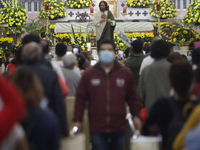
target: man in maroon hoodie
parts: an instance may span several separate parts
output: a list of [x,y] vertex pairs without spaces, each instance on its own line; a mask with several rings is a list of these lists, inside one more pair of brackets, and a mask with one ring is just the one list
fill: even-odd
[[130,109],[130,111],[133,117],[133,121],[136,128],[141,128],[141,121],[138,116],[140,109],[140,102],[137,96],[136,92],[132,73],[129,69],[125,67],[121,67],[117,61],[114,61],[115,53],[115,44],[111,41],[103,41],[98,47],[98,52],[100,60],[94,67],[91,67],[85,71],[80,82],[79,86],[77,90],[75,106],[74,119],[73,118],[74,123],[73,126],[77,126],[80,130],[83,118],[83,114],[85,107],[85,102],[88,102],[88,108],[89,122],[90,134],[92,145],[92,150],[122,150],[125,135],[126,125],[126,112],[125,103],[127,103]]

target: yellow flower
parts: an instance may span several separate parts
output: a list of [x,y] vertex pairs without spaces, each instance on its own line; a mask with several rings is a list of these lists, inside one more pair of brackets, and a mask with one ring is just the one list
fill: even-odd
[[85,50],[85,47],[82,47],[82,50]]
[[188,31],[184,30],[183,32],[184,34],[188,34]]
[[80,6],[82,5],[78,4],[78,8],[82,7]]
[[122,43],[120,43],[119,46],[124,46],[124,44]]
[[185,42],[185,38],[184,39],[183,37],[182,42]]
[[174,37],[173,42],[176,42],[177,39],[175,38]]

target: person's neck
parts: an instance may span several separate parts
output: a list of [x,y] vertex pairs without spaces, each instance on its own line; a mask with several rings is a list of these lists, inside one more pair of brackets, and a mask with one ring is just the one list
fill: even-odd
[[114,62],[110,63],[112,64],[106,65],[101,62],[100,63],[100,64],[104,71],[108,70],[112,70],[114,67]]
[[62,61],[62,58],[64,57],[60,56],[57,56],[57,61]]
[[189,92],[182,96],[180,96],[175,90],[172,96],[176,101],[180,101],[181,100],[182,101],[189,100],[190,96],[190,93]]
[[48,57],[48,53],[43,55],[45,56],[43,57],[47,58]]
[[135,53],[133,54],[137,56],[138,55],[143,55],[143,52],[139,52],[141,53]]

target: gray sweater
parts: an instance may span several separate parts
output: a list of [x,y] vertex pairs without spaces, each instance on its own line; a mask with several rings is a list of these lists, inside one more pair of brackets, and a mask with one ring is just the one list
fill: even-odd
[[160,60],[154,61],[153,63],[145,68],[144,69],[140,77],[138,90],[141,97],[145,102],[146,110],[148,116],[150,112],[152,107],[157,100],[164,97],[169,96],[170,89],[169,72],[171,65],[166,59],[162,59]]
[[79,82],[81,77],[77,75],[74,71],[75,70],[66,69],[68,68],[62,68],[65,79],[66,79],[67,85],[69,89],[68,97],[69,96],[74,96],[76,95],[76,91],[78,87]]

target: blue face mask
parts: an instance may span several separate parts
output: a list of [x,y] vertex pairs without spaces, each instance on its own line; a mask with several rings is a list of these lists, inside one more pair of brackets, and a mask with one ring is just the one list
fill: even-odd
[[114,60],[115,55],[113,51],[106,50],[102,50],[101,52],[100,50],[100,59],[102,63],[106,65],[111,64]]
[[187,56],[187,60],[190,61],[192,60],[192,57],[191,56]]
[[14,59],[13,58],[9,58],[9,63],[12,63],[10,62]]

